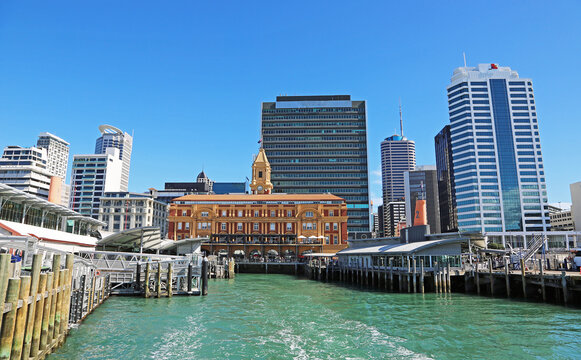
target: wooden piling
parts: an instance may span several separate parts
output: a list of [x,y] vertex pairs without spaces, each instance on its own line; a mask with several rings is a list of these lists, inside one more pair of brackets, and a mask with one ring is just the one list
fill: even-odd
[[538,259],[540,275],[541,286],[542,296],[543,302],[546,302],[546,294],[545,279],[544,274],[543,263],[542,259]]
[[201,277],[201,294],[202,296],[206,296],[208,292],[208,260],[205,256],[202,262]]
[[19,295],[19,301],[22,301],[22,305],[17,311],[14,335],[12,343],[11,353],[10,358],[15,359],[20,359],[22,352],[27,313],[28,309],[28,297],[30,292],[31,276],[21,276],[20,290]]
[[564,305],[567,305],[568,301],[568,295],[567,284],[566,273],[567,272],[563,271],[561,273],[561,282],[563,294],[563,299]]
[[398,271],[398,278],[399,282],[398,280],[399,286],[399,292],[403,292],[403,276],[401,271]]
[[439,293],[439,286],[438,277],[438,273],[436,269],[437,268],[434,268],[433,273],[434,293]]
[[410,264],[410,260],[411,259],[407,258],[407,292],[410,293],[411,291],[410,286],[411,288],[410,277],[411,273]]
[[65,288],[64,291],[65,292],[64,297],[64,318],[61,324],[61,333],[68,333],[68,328],[70,313],[71,297],[71,293],[74,262],[74,256],[71,252],[66,255],[65,267],[67,271],[64,284]]
[[526,283],[525,268],[525,264],[523,259],[521,257],[520,261],[521,271],[521,277],[523,293],[524,298],[527,298]]
[[150,275],[150,262],[146,263],[145,273],[144,284],[144,297],[149,299],[150,295],[149,279]]
[[477,261],[476,265],[476,269],[475,274],[476,280],[477,294],[480,295],[480,285],[479,268],[479,264]]
[[489,261],[489,276],[490,288],[490,292],[491,296],[494,296],[494,282],[493,269],[492,258],[490,258]]
[[[20,278],[11,278],[7,280],[7,288],[6,292],[5,303],[11,305],[10,311],[4,314],[4,318],[1,325],[0,334],[0,359],[10,359],[17,313],[17,308],[20,289]],[[1,309],[4,313],[4,303]],[[2,275],[8,275],[6,272]]]
[[447,289],[448,293],[451,293],[451,266],[449,262],[447,264]]
[[187,275],[187,292],[190,293],[192,292],[192,281],[193,271],[193,267],[191,263],[188,264]]
[[[34,254],[31,271],[31,277],[30,296],[32,300],[31,304],[28,306],[27,317],[22,353],[22,357],[26,359],[29,357],[32,342],[34,325],[36,306],[36,302],[40,277],[40,273],[42,265],[42,254]],[[53,258],[58,256],[60,260],[60,255],[54,255]]]
[[446,293],[447,291],[447,279],[445,275],[446,268],[444,267],[442,267],[442,269],[439,274],[440,278],[441,287],[441,291],[442,293]]
[[173,278],[173,272],[172,263],[168,263],[167,285],[167,287],[168,297],[172,297],[173,293],[173,288],[172,290],[173,285],[173,281],[172,276]]
[[390,269],[389,273],[390,281],[390,291],[393,291],[393,258],[390,258],[389,261],[389,265]]
[[161,287],[162,281],[161,283],[162,276],[161,278],[162,270],[162,263],[160,262],[158,262],[156,281],[156,297],[159,298],[161,297],[161,293],[162,285]]
[[386,291],[388,288],[388,279],[387,262],[387,257],[385,256],[383,257],[384,275],[384,287]]
[[420,261],[420,283],[421,293],[424,294],[424,262],[422,258]]
[[416,293],[417,291],[417,284],[416,267],[416,261],[415,257],[412,259],[413,263],[413,292]]
[[54,273],[47,273],[47,283],[46,288],[47,296],[44,302],[43,314],[42,319],[41,329],[40,344],[40,350],[44,350],[47,346],[49,344],[48,337],[49,324],[50,312],[52,304],[53,295]]
[[54,328],[54,339],[60,342],[62,333],[62,322],[64,321],[63,316],[63,304],[64,300],[63,297],[64,295],[63,286],[65,282],[66,269],[59,272],[59,286],[57,295],[56,300],[55,323]]
[[30,357],[37,357],[39,352],[40,346],[40,341],[41,329],[44,307],[45,298],[44,295],[46,290],[47,280],[47,274],[43,272],[40,276],[38,291],[40,298],[37,302],[37,308],[35,314],[33,335],[31,349],[30,353]]
[[508,262],[505,262],[505,277],[506,287],[507,297],[511,298],[510,297],[510,291],[511,293],[510,285],[510,281],[509,266]]
[[[7,253],[3,254],[0,254],[0,308],[3,312],[7,292],[9,281],[10,276],[9,272],[11,257],[11,255]],[[2,323],[2,316],[0,316],[0,327]]]
[[141,291],[141,263],[138,263],[136,266],[136,275],[135,279],[136,285],[136,290],[139,294]]

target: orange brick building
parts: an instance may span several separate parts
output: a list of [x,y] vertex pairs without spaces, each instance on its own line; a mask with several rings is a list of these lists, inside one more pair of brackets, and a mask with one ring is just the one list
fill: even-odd
[[344,199],[331,194],[271,194],[270,165],[262,148],[253,165],[253,178],[250,186],[254,194],[200,195],[188,195],[174,199],[170,207],[168,238],[177,240],[187,238],[208,237],[209,241],[202,244],[202,249],[211,254],[216,254],[223,249],[232,257],[235,253],[247,256],[266,256],[270,249],[281,255],[292,253],[299,255],[308,250],[315,252],[334,252],[347,247],[347,207]]

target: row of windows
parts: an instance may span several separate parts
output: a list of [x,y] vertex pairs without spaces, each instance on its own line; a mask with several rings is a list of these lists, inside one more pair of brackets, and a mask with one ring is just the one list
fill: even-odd
[[358,127],[365,128],[365,122],[356,122],[352,121],[348,122],[327,121],[323,122],[263,122],[262,127],[265,128],[288,127],[330,127],[334,128],[339,127]]
[[312,144],[308,143],[298,144],[293,144],[281,143],[279,144],[264,144],[263,148],[264,147],[267,151],[268,156],[268,149],[297,149],[326,148],[330,149],[339,148],[355,148],[366,149],[366,143],[328,143]]
[[304,158],[296,159],[275,158],[268,161],[272,164],[293,163],[367,163],[366,156],[361,158]]
[[362,129],[298,129],[294,130],[263,130],[263,134],[311,134],[364,134],[366,130]]
[[365,142],[365,136],[315,136],[303,137],[299,136],[295,137],[272,137],[264,137],[264,142],[273,142],[296,141],[354,141]]
[[367,173],[358,172],[356,173],[338,173],[332,172],[334,173],[280,173],[272,175],[272,179],[293,178],[363,178],[367,179]]
[[335,112],[339,113],[346,112],[355,112],[364,113],[364,108],[339,107],[333,107],[331,108],[290,108],[268,109],[263,109],[262,112],[265,113],[308,113],[317,112],[315,113],[322,112]]
[[306,120],[311,119],[315,120],[326,119],[356,119],[361,120],[365,119],[365,115],[356,115],[340,114],[335,115],[275,115],[263,116],[262,119],[263,121],[276,120]]
[[268,157],[281,156],[342,156],[357,155],[359,156],[366,155],[367,151],[362,150],[360,151],[271,151],[268,153]]
[[363,165],[338,165],[336,166],[272,166],[273,172],[278,171],[326,171],[328,170],[333,171],[346,170],[367,171],[367,166]]

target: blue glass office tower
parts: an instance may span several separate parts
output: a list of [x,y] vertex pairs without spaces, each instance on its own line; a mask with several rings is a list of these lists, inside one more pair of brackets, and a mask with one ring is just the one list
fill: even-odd
[[271,180],[274,186],[273,192],[294,194],[299,193],[331,193],[346,199],[348,212],[348,233],[350,238],[357,237],[359,233],[365,233],[369,236],[370,228],[369,224],[370,214],[369,210],[366,121],[366,101],[351,101],[350,95],[333,95],[329,96],[278,96],[275,102],[262,102],[262,138],[265,151],[271,165]]
[[481,64],[477,67],[463,67],[455,69],[450,84],[447,88],[449,109],[455,197],[459,231],[501,232],[508,231],[546,231],[550,225],[549,216],[545,208],[547,195],[535,100],[531,79],[519,78],[518,73],[507,67],[499,67],[495,64]]

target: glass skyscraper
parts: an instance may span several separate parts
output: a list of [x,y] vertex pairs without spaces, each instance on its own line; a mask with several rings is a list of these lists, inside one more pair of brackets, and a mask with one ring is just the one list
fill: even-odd
[[457,211],[456,204],[452,155],[452,150],[450,129],[450,125],[446,125],[435,137],[435,147],[436,161],[440,218],[440,227],[442,232],[454,232],[458,231],[457,218]]
[[495,64],[481,64],[477,67],[462,67],[455,69],[450,84],[447,88],[456,201],[459,231],[499,232],[504,231],[546,231],[550,226],[549,216],[545,209],[547,195],[535,100],[531,79],[519,78],[519,74],[508,67],[499,67]]
[[262,142],[272,169],[271,180],[274,186],[273,193],[331,193],[346,200],[348,211],[348,230],[350,239],[361,232],[370,233],[369,221],[370,217],[369,206],[366,110],[366,101],[351,101],[350,95],[333,95],[331,96],[278,96],[275,102],[262,102]]

